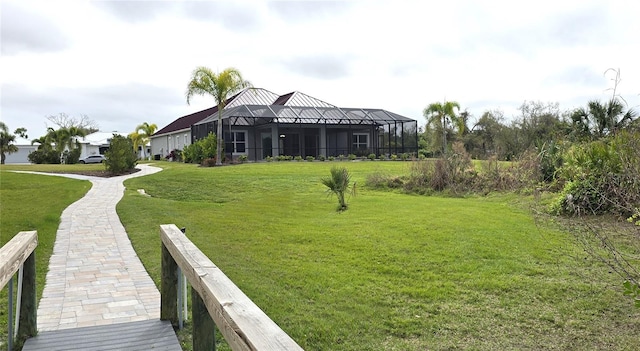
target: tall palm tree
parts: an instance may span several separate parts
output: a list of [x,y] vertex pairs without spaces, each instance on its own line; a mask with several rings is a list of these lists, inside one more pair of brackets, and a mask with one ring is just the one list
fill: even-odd
[[186,95],[188,105],[191,99],[195,95],[208,95],[213,97],[216,102],[218,109],[217,138],[216,165],[222,165],[222,144],[223,140],[222,129],[222,112],[229,97],[234,94],[245,88],[253,86],[249,81],[244,80],[240,72],[234,68],[228,68],[219,73],[215,73],[210,69],[206,67],[200,66],[193,71],[187,88]]
[[13,144],[15,141],[16,136],[9,132],[9,128],[5,123],[0,121],[0,164],[5,164],[6,154],[11,154],[19,151],[16,145]]
[[458,102],[454,101],[444,101],[444,103],[437,102],[429,104],[423,111],[423,114],[427,120],[427,124],[442,128],[443,137],[442,139],[443,155],[446,154],[447,142],[446,137],[447,131],[447,127],[452,120],[455,123],[460,123],[454,109],[460,110],[460,106]]
[[[156,124],[149,124],[148,122],[144,122],[136,127],[135,133],[139,135],[140,141],[139,139],[139,144],[135,145],[136,154],[137,152],[138,145],[142,145],[143,153],[143,158],[146,158],[146,144],[149,142],[150,138],[155,132],[158,128]],[[135,144],[135,139],[131,138],[134,140]]]

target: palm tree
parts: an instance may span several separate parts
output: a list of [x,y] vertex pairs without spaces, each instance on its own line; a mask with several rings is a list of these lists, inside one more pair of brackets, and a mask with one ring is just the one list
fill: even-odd
[[210,68],[200,66],[196,68],[192,73],[187,89],[186,94],[187,103],[189,104],[191,99],[194,95],[209,95],[213,97],[218,107],[217,140],[216,161],[216,165],[222,165],[222,144],[223,140],[222,129],[222,112],[225,107],[227,99],[232,95],[245,88],[253,86],[249,81],[244,80],[240,72],[234,68],[228,68],[219,73],[215,73]]
[[429,105],[424,109],[423,114],[427,120],[427,123],[436,127],[436,129],[441,126],[443,135],[443,155],[446,154],[447,140],[446,141],[447,127],[450,121],[452,121],[457,124],[461,124],[453,108],[459,110],[460,108],[459,102],[454,101],[445,101],[444,103],[436,102]]
[[638,116],[637,112],[632,109],[628,109],[625,113],[625,106],[618,98],[613,98],[604,104],[597,100],[588,101],[587,108],[581,107],[574,111],[571,117],[573,124],[574,131],[581,136],[590,136],[597,139],[618,131],[630,125]]
[[155,132],[158,128],[156,124],[151,124],[144,122],[136,127],[136,131],[133,133],[137,134],[140,139],[136,145],[136,140],[132,138],[134,141],[134,147],[137,154],[138,146],[142,144],[143,152],[143,158],[146,158],[146,144],[149,142],[150,138]]
[[345,198],[345,194],[351,189],[352,196],[355,192],[355,182],[353,186],[354,187],[350,187],[350,182],[351,176],[348,171],[345,167],[339,167],[335,166],[331,168],[331,177],[323,178],[321,180],[322,184],[328,188],[327,191],[330,194],[335,194],[338,199],[339,205],[337,211],[343,211],[347,209],[347,204]]
[[143,135],[142,135],[136,131],[129,134],[128,133],[128,138],[132,139],[133,148],[136,154],[139,158],[138,150],[141,145],[143,146],[143,154],[146,158],[144,147],[146,143],[145,143],[143,139]]
[[19,151],[16,145],[12,144],[15,142],[15,135],[11,134],[8,127],[5,123],[0,121],[0,164],[5,164],[6,154],[14,153]]

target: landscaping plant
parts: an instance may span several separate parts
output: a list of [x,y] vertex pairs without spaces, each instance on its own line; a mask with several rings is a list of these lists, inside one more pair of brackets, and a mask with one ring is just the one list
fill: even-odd
[[355,182],[352,187],[350,184],[351,177],[347,169],[344,167],[335,166],[330,169],[331,177],[322,178],[321,180],[322,184],[326,186],[328,194],[335,194],[338,199],[339,207],[338,205],[337,211],[344,211],[348,208],[345,198],[345,196],[350,190],[352,195],[355,195]]

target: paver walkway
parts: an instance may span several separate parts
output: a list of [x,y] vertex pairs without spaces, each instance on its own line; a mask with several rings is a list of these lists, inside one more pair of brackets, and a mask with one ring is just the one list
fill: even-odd
[[62,214],[50,262],[43,294],[38,307],[38,331],[47,331],[155,319],[160,318],[160,294],[138,258],[118,217],[115,208],[124,193],[123,181],[129,178],[142,176],[158,172],[160,168],[144,165],[137,165],[142,170],[130,175],[108,178],[104,178],[73,175],[63,175],[74,178],[90,180],[93,186],[85,196],[65,209]]

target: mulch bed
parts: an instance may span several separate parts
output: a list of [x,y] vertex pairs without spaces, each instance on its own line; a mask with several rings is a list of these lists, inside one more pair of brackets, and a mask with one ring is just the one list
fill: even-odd
[[132,174],[137,172],[141,170],[136,168],[131,170],[116,174],[110,172],[105,170],[98,170],[76,171],[67,171],[61,172],[59,173],[76,174],[88,176],[102,177],[107,178],[117,176]]

